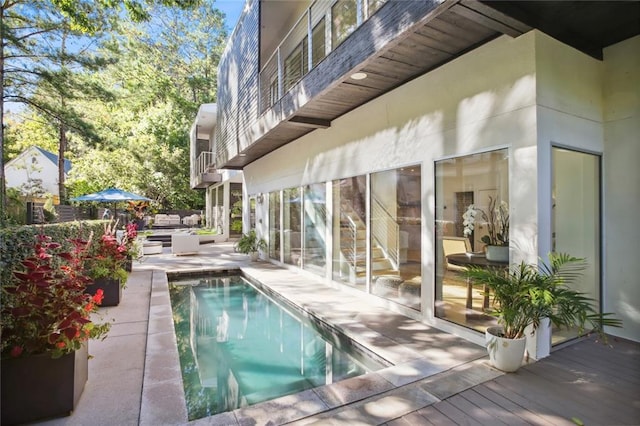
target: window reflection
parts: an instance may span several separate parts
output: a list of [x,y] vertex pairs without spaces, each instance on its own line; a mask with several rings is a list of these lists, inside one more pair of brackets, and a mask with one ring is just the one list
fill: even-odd
[[397,302],[415,309],[420,309],[422,280],[421,273],[421,169],[419,165],[371,174],[370,222],[371,246],[370,262],[371,266],[371,292],[376,295]]
[[465,265],[447,256],[463,253],[470,257],[485,259],[485,243],[481,240],[487,233],[487,224],[483,222],[481,215],[477,215],[473,232],[465,234],[463,215],[471,204],[487,213],[491,200],[495,200],[498,207],[502,201],[508,204],[508,149],[495,151],[440,161],[435,164],[436,192],[436,291],[435,310],[436,316],[480,331],[495,323],[495,319],[483,313],[489,302],[489,298],[483,295],[483,288],[467,281],[463,274]]
[[283,191],[283,238],[284,262],[301,267],[302,266],[301,257],[302,240],[301,227],[302,222],[301,217],[300,188],[290,188]]
[[280,201],[280,192],[278,191],[269,193],[269,258],[280,261],[280,252],[281,248],[280,241],[280,214],[281,210]]
[[362,175],[332,181],[333,210],[333,279],[337,281],[365,290],[366,281],[366,176]]
[[320,275],[324,275],[326,262],[326,187],[324,183],[305,186],[304,192],[303,202],[304,210],[304,251],[303,268],[311,271]]
[[358,5],[356,0],[338,0],[334,5],[331,12],[332,20],[332,48],[334,49],[341,43],[356,29],[358,21]]

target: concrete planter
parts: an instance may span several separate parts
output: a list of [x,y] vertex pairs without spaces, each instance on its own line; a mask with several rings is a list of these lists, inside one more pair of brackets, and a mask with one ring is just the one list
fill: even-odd
[[1,360],[1,421],[2,425],[22,424],[55,417],[69,416],[74,409],[82,393],[88,377],[88,351],[86,343],[81,349],[53,360],[49,354],[40,354],[22,358],[6,359]]

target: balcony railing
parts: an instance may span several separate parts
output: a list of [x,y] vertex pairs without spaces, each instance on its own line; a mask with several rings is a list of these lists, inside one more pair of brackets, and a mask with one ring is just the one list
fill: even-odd
[[196,159],[192,167],[191,186],[193,188],[203,188],[212,183],[220,182],[222,178],[221,174],[217,172],[214,162],[214,152],[201,152]]
[[260,87],[259,96],[260,114],[271,107],[325,57],[356,30],[361,24],[378,10],[388,0],[317,0],[302,14],[272,54],[263,67],[260,73]]
[[204,151],[199,154],[196,161],[196,171],[195,169],[196,174],[200,175],[202,174],[215,172],[214,157],[214,153],[212,152]]

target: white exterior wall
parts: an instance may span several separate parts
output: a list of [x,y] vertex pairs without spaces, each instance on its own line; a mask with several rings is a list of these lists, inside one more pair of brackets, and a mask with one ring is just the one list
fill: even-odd
[[604,310],[616,313],[624,322],[624,329],[608,329],[610,333],[640,342],[640,263],[638,259],[638,250],[640,246],[640,228],[638,224],[638,209],[640,205],[640,168],[638,164],[640,157],[640,35],[630,39],[608,48],[604,52],[604,83],[603,87],[604,107],[604,144],[605,150],[603,163],[604,197],[603,201],[605,246],[604,251],[605,268],[604,273]]
[[[511,230],[511,262],[536,262],[539,255],[546,256],[551,244],[551,169],[551,145],[555,144],[595,152],[605,151],[605,132],[616,140],[606,142],[620,151],[604,153],[605,204],[624,196],[625,209],[605,207],[603,213],[614,216],[605,220],[605,241],[619,234],[618,244],[608,244],[605,253],[605,310],[621,312],[635,323],[627,332],[628,321],[622,333],[638,340],[639,293],[638,266],[620,254],[637,252],[638,238],[628,239],[634,208],[638,203],[639,172],[630,165],[640,157],[637,95],[635,106],[616,94],[640,87],[637,77],[638,55],[630,54],[639,42],[619,52],[613,47],[604,64],[537,31],[533,31],[515,39],[503,36],[336,119],[328,129],[315,131],[247,166],[244,170],[246,194],[250,195],[415,164],[422,166],[422,200],[423,320],[474,339],[474,333],[457,330],[450,323],[436,319],[431,310],[434,293],[434,228],[435,209],[434,160],[509,147]],[[607,126],[603,126],[603,75],[609,61],[614,68],[631,66],[629,56],[635,56],[636,78],[613,78],[609,81],[612,110],[608,112]],[[545,356],[548,336],[543,336],[529,352],[535,357]],[[616,159],[629,164],[629,169],[606,166]],[[266,229],[267,211],[265,207],[257,212]],[[614,231],[610,227],[625,223],[627,228]],[[614,196],[617,191],[614,181],[625,190]],[[606,265],[612,257],[621,260]]]
[[[437,322],[446,329],[450,323],[435,319],[431,310],[434,284],[434,227],[435,209],[434,160],[507,147],[511,149],[511,184],[512,228],[525,230],[512,234],[513,247],[532,247],[536,254],[536,201],[529,196],[536,193],[535,80],[534,36],[532,32],[517,39],[502,37],[390,92],[333,121],[330,128],[313,132],[250,164],[243,170],[247,194],[267,193],[273,190],[326,181],[419,163],[422,168],[422,239],[424,320]],[[512,258],[517,261],[522,255],[513,252]],[[267,223],[266,208],[261,218]]]
[[[228,241],[230,236],[230,183],[242,183],[242,172],[234,170],[218,170],[222,178],[222,182],[214,185],[210,185],[206,190],[205,201],[205,211],[207,227],[213,228],[214,218],[217,215],[222,215],[223,226],[218,229],[218,233],[215,238],[216,242]],[[216,207],[216,188],[224,189],[224,197],[223,206]]]
[[[9,162],[5,166],[5,177],[7,187],[14,188],[19,188],[31,179],[40,179],[44,190],[48,193],[57,196],[59,195],[58,180],[58,171],[57,164],[55,164],[46,157],[35,147],[31,147]],[[36,157],[36,162],[32,163],[32,157]]]

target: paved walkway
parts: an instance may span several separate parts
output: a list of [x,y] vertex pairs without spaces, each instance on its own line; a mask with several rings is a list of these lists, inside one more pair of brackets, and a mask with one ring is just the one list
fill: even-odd
[[[372,352],[390,362],[393,366],[374,373],[191,422],[195,425],[275,425],[284,423],[327,425],[412,424],[479,424],[473,417],[447,416],[449,401],[486,383],[493,383],[502,376],[518,382],[520,374],[504,375],[488,366],[484,348],[382,308],[368,298],[332,288],[305,274],[276,267],[267,262],[249,263],[246,256],[234,252],[232,243],[202,245],[197,256],[172,256],[166,247],[163,254],[146,257],[142,263],[135,263],[119,306],[101,309],[102,316],[115,320],[106,341],[90,343],[89,352],[96,357],[89,363],[89,380],[76,410],[71,416],[42,423],[48,425],[173,425],[188,423],[168,293],[167,273],[242,268],[244,273],[264,285],[266,291],[277,292],[289,302],[332,324]],[[630,414],[640,420],[640,400],[634,395],[630,400]],[[640,360],[637,344],[631,344],[631,351],[624,355],[635,361]],[[636,390],[640,380],[626,385]],[[528,420],[528,424],[548,424]],[[459,402],[464,411],[465,401]]]

